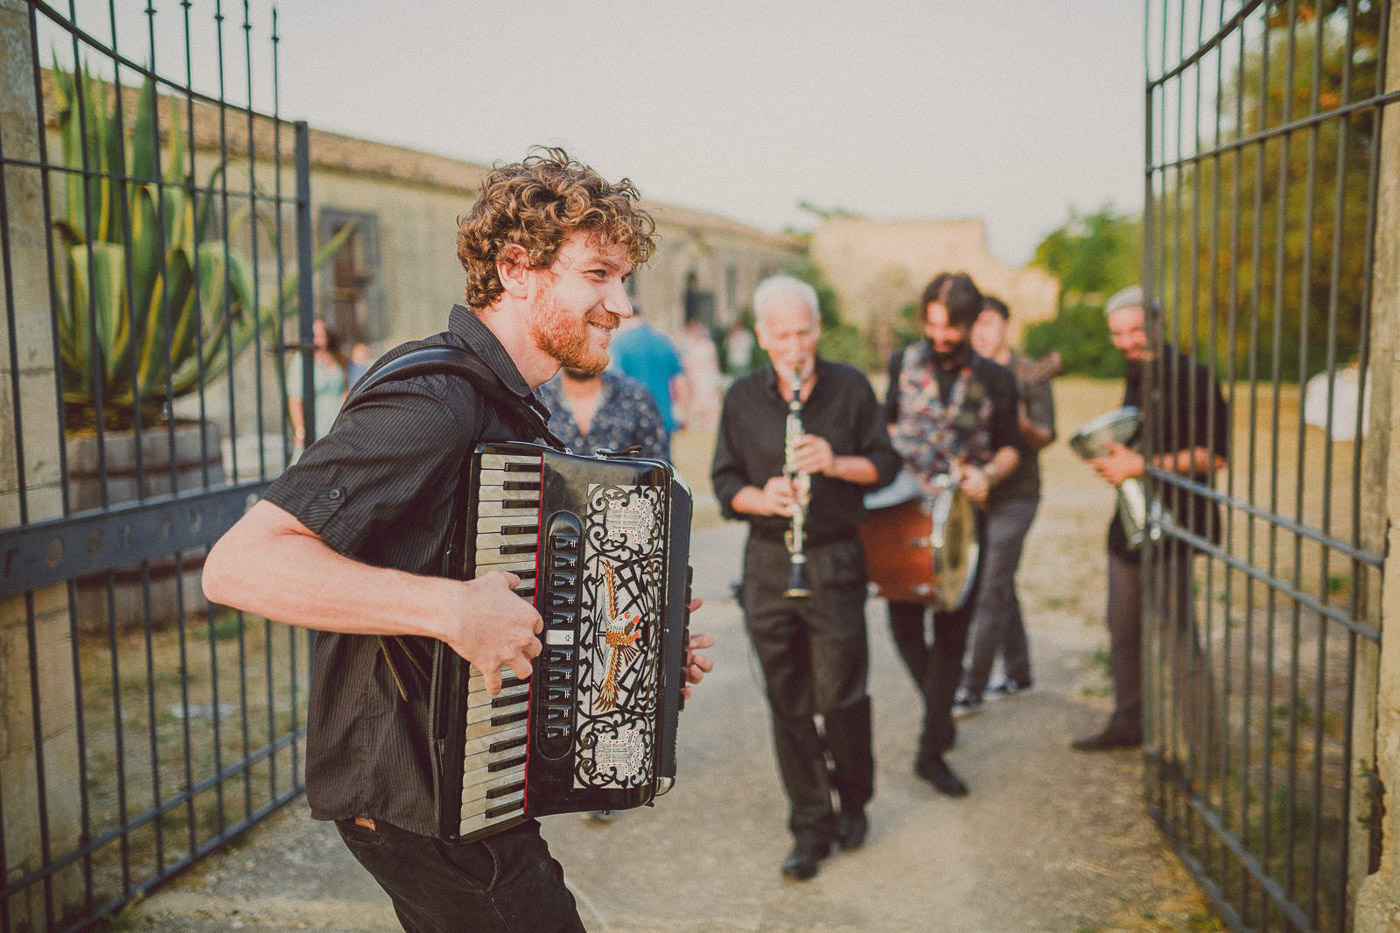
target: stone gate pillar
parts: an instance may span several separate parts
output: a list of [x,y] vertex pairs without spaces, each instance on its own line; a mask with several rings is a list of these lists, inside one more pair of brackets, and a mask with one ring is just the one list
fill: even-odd
[[[78,847],[82,791],[79,780],[74,680],[66,587],[55,587],[32,594],[0,600],[0,817],[3,821],[5,884],[42,867],[45,846],[53,859]],[[9,252],[0,258],[14,288],[4,301],[15,316],[16,344],[12,351],[6,319],[0,316],[0,530],[21,524],[21,495],[31,523],[61,516],[60,436],[57,424],[46,235],[40,175],[35,168],[5,164],[3,177]],[[39,161],[39,135],[28,5],[22,0],[0,0],[0,142],[6,159]],[[82,875],[75,865],[53,878],[54,917],[49,916],[43,884],[31,885],[8,902],[14,929],[43,929],[56,925],[67,908],[82,902]],[[23,472],[16,456],[19,427],[23,432]]]
[[[1375,507],[1368,509],[1367,541],[1386,544],[1383,579],[1378,592],[1368,593],[1383,620],[1377,683],[1358,678],[1354,736],[1358,752],[1372,746],[1387,813],[1380,819],[1382,848],[1379,870],[1370,875],[1371,826],[1376,818],[1373,789],[1360,780],[1354,793],[1351,878],[1360,881],[1353,926],[1356,931],[1400,930],[1400,870],[1396,866],[1400,837],[1400,426],[1395,422],[1400,413],[1400,106],[1391,104],[1384,116],[1380,155],[1375,264],[1373,271],[1370,446],[1365,467],[1364,499]],[[1388,93],[1400,87],[1400,10],[1391,9],[1386,86]],[[1374,744],[1366,732],[1375,724]],[[1373,669],[1363,663],[1358,670]],[[1374,696],[1374,707],[1365,701]]]

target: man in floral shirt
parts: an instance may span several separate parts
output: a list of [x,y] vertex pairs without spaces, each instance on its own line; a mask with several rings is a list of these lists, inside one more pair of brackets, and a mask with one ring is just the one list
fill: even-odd
[[[957,480],[963,493],[981,508],[992,488],[1016,469],[1021,459],[1015,380],[1009,369],[977,355],[970,346],[970,331],[983,306],[983,297],[968,275],[941,273],[925,289],[921,302],[925,339],[893,354],[890,361],[887,414],[894,446],[928,492],[937,492],[944,484]],[[897,648],[924,697],[925,715],[914,771],[946,796],[966,796],[968,787],[949,767],[942,756],[953,746],[955,731],[951,711],[962,670],[962,661],[976,598],[972,594],[957,611],[933,611],[933,644],[926,634],[924,603],[889,602],[890,626]]]

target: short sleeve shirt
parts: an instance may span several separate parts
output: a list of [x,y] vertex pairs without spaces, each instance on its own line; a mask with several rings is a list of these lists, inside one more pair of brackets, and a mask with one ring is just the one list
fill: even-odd
[[[386,382],[359,395],[344,408],[327,435],[309,447],[304,456],[272,484],[264,498],[290,513],[334,550],[366,563],[421,574],[441,573],[463,463],[482,439],[525,439],[464,380],[445,373]],[[405,700],[400,696],[374,636],[318,632],[308,721],[307,794],[314,818],[329,820],[368,816],[423,835],[436,835],[426,681]],[[504,348],[473,312],[459,305],[451,309],[448,331],[390,350],[381,363],[419,346],[458,346],[479,356],[512,392],[547,416]],[[417,637],[418,654],[427,654],[434,641]]]

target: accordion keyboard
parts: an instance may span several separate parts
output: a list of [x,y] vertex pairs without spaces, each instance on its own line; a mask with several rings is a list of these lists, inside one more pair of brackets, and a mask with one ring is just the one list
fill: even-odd
[[[469,681],[459,833],[466,835],[518,816],[524,808],[529,682],[517,679],[509,668],[502,668],[502,691],[494,698],[486,692],[484,675],[473,666]],[[539,456],[489,454],[483,456],[473,555],[472,577],[494,571],[509,571],[522,579],[515,593],[532,600],[535,592],[542,462]]]

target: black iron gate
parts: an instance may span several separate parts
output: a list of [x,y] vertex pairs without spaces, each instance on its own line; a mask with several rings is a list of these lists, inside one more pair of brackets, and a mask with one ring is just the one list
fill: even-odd
[[[1380,148],[1382,116],[1400,97],[1385,86],[1387,56],[1395,54],[1387,0],[1148,0],[1147,22],[1145,277],[1160,314],[1153,319],[1155,338],[1191,353],[1223,388],[1231,414],[1228,466],[1213,483],[1161,470],[1149,471],[1154,498],[1167,507],[1203,498],[1219,505],[1219,524],[1195,533],[1168,520],[1147,564],[1148,796],[1154,816],[1229,923],[1239,929],[1344,931],[1355,883],[1370,869],[1378,806],[1373,752],[1382,538],[1368,504],[1379,499],[1368,463],[1386,450],[1388,425],[1367,416],[1373,271],[1380,175],[1400,166]],[[1194,619],[1169,638],[1172,561],[1187,562]],[[1148,424],[1179,423],[1195,416],[1158,402],[1147,414]],[[1165,366],[1148,366],[1148,382],[1174,394]]]
[[[306,633],[205,604],[198,572],[208,547],[285,466],[294,451],[285,386],[286,352],[303,350],[302,398],[314,398],[309,352],[312,318],[308,132],[277,113],[277,15],[231,2],[69,3],[61,10],[39,0],[0,0],[0,243],[5,309],[0,365],[0,931],[86,927],[227,841],[301,791],[308,648]],[[307,405],[308,436],[315,437],[314,406]]]

